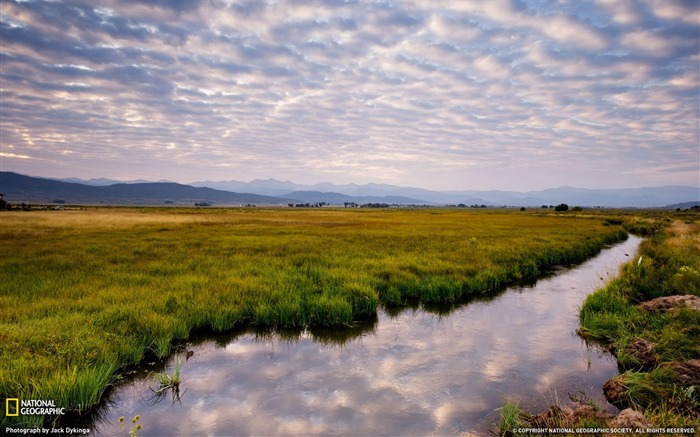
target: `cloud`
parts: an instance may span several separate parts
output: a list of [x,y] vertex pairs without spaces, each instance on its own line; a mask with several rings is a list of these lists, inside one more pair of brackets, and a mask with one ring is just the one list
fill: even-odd
[[667,1],[659,0],[651,0],[650,5],[653,12],[656,16],[665,20],[683,22],[695,26],[698,24],[700,17],[700,11],[697,7],[697,3],[691,0],[690,1],[674,0]]
[[[241,179],[271,176],[311,183],[328,179],[337,182],[377,181],[425,186],[422,174],[433,174],[429,188],[513,188],[546,169],[532,157],[548,155],[547,166],[572,162],[601,171],[593,177],[542,184],[621,186],[646,185],[642,174],[655,166],[648,153],[619,153],[642,146],[675,152],[664,160],[680,163],[698,149],[698,27],[691,3],[603,1],[583,6],[570,3],[524,6],[517,2],[424,2],[283,1],[273,2],[211,1],[192,2],[86,1],[48,2],[7,0],[0,15],[3,141],[22,155],[54,159],[63,164],[51,176],[119,176],[122,171],[141,179],[139,162],[147,162],[156,179],[190,181],[202,178]],[[3,167],[39,175],[50,170],[11,157],[3,160]],[[74,152],[68,160],[57,155],[56,132],[69,139]],[[633,180],[614,176],[622,166],[642,169]],[[93,160],[101,153],[119,158],[106,169]]]
[[602,5],[605,10],[609,11],[612,15],[612,19],[617,23],[624,25],[631,25],[639,23],[642,19],[641,13],[637,7],[638,2],[631,0],[598,0],[598,3]]

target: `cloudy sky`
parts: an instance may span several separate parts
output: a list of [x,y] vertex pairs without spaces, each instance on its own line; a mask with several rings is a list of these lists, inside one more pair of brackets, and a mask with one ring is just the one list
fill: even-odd
[[566,185],[591,188],[616,188],[667,185],[700,185],[700,4],[697,0],[495,1],[386,0],[260,1],[234,0],[68,0],[64,1],[0,0],[0,169],[38,176],[191,181],[269,178],[288,179],[298,183],[379,182],[435,189],[508,189],[521,191]]

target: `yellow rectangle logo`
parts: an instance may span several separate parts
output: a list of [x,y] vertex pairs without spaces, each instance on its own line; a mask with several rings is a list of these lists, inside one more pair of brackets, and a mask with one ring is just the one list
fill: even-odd
[[[20,412],[19,403],[19,399],[17,398],[7,398],[6,401],[6,416],[19,416],[19,410]],[[10,406],[13,401],[14,403],[14,413],[11,413],[11,409]]]

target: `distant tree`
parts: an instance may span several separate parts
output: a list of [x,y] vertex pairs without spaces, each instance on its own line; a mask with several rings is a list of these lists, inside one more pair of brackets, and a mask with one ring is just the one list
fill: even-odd
[[524,211],[527,209],[525,207],[521,207],[520,210],[520,211]]
[[549,207],[546,205],[542,205],[541,207],[542,209],[546,209]]
[[558,212],[564,212],[568,211],[569,207],[567,204],[563,203],[558,205],[553,209]]
[[579,206],[576,206],[571,209],[574,212],[579,212],[583,211],[583,208]]

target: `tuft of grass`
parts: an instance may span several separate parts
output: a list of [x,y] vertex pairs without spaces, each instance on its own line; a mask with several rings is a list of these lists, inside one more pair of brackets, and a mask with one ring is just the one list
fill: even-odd
[[178,359],[175,364],[174,371],[172,374],[165,372],[161,372],[154,375],[159,384],[158,392],[159,391],[178,390],[180,383],[180,376],[182,363],[180,359]]
[[520,406],[520,402],[516,400],[514,401],[507,401],[501,409],[500,420],[500,424],[499,428],[501,432],[501,436],[510,436],[514,435],[512,431],[518,428],[525,427],[526,423],[522,418],[526,415]]
[[182,362],[179,357],[176,361],[174,368],[173,373],[169,373],[165,371],[152,374],[159,386],[155,389],[151,388],[153,395],[148,401],[154,404],[161,401],[165,397],[167,393],[171,393],[173,402],[180,402],[180,396],[181,370]]

